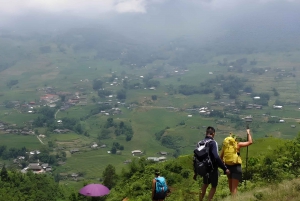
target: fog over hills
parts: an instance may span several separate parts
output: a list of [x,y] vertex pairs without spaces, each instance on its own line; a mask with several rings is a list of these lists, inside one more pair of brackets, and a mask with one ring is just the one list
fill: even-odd
[[174,1],[166,0],[132,0],[124,1],[108,0],[88,3],[81,0],[75,1],[64,1],[64,3],[58,3],[58,1],[45,1],[39,4],[34,1],[29,1],[32,3],[18,3],[18,1],[12,1],[11,5],[6,5],[1,8],[2,12],[1,16],[0,25],[1,29],[9,29],[20,33],[31,32],[49,33],[56,34],[67,31],[72,28],[101,27],[111,31],[143,43],[147,42],[151,44],[156,43],[162,43],[185,35],[197,42],[204,42],[218,39],[232,41],[232,38],[239,43],[247,41],[252,41],[260,43],[266,40],[273,40],[290,38],[299,35],[300,27],[296,25],[300,15],[298,11],[300,7],[300,2],[296,1],[278,0],[257,0],[253,1],[243,0],[239,1],[233,0],[229,2],[224,0],[206,1],[195,1],[191,0],[187,1],[179,0]]

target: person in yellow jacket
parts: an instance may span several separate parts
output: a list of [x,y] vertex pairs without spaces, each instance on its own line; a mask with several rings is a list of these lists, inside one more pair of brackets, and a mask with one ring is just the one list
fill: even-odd
[[239,182],[242,181],[242,167],[241,169],[242,160],[240,156],[240,148],[245,147],[246,147],[252,144],[252,137],[250,131],[250,129],[247,129],[247,137],[248,141],[244,142],[237,142],[235,138],[230,135],[230,136],[224,139],[220,157],[223,161],[231,173],[228,176],[227,174],[229,187],[232,197],[236,195]]

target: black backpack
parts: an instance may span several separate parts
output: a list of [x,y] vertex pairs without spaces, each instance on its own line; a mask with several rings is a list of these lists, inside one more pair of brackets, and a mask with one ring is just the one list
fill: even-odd
[[202,177],[208,174],[213,171],[213,164],[210,158],[209,151],[210,151],[209,144],[209,143],[214,140],[208,139],[210,140],[203,140],[198,143],[198,147],[194,150],[194,168],[196,173]]

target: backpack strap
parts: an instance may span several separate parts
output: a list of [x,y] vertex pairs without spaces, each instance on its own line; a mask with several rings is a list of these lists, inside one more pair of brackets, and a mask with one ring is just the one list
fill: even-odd
[[199,141],[197,145],[197,148],[201,146],[201,143],[204,143],[205,146],[209,145],[210,142],[215,140],[211,139],[205,140],[206,139]]

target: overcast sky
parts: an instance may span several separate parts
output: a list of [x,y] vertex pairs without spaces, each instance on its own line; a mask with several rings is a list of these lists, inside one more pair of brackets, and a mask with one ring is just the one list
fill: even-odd
[[217,37],[226,33],[242,29],[247,32],[254,29],[261,30],[261,32],[273,32],[287,30],[295,30],[299,28],[300,11],[300,0],[0,0],[0,27],[5,27],[38,29],[55,29],[85,26],[96,23],[104,25],[125,34],[133,34],[158,36],[163,36],[176,37],[182,35],[187,35],[212,36]]

